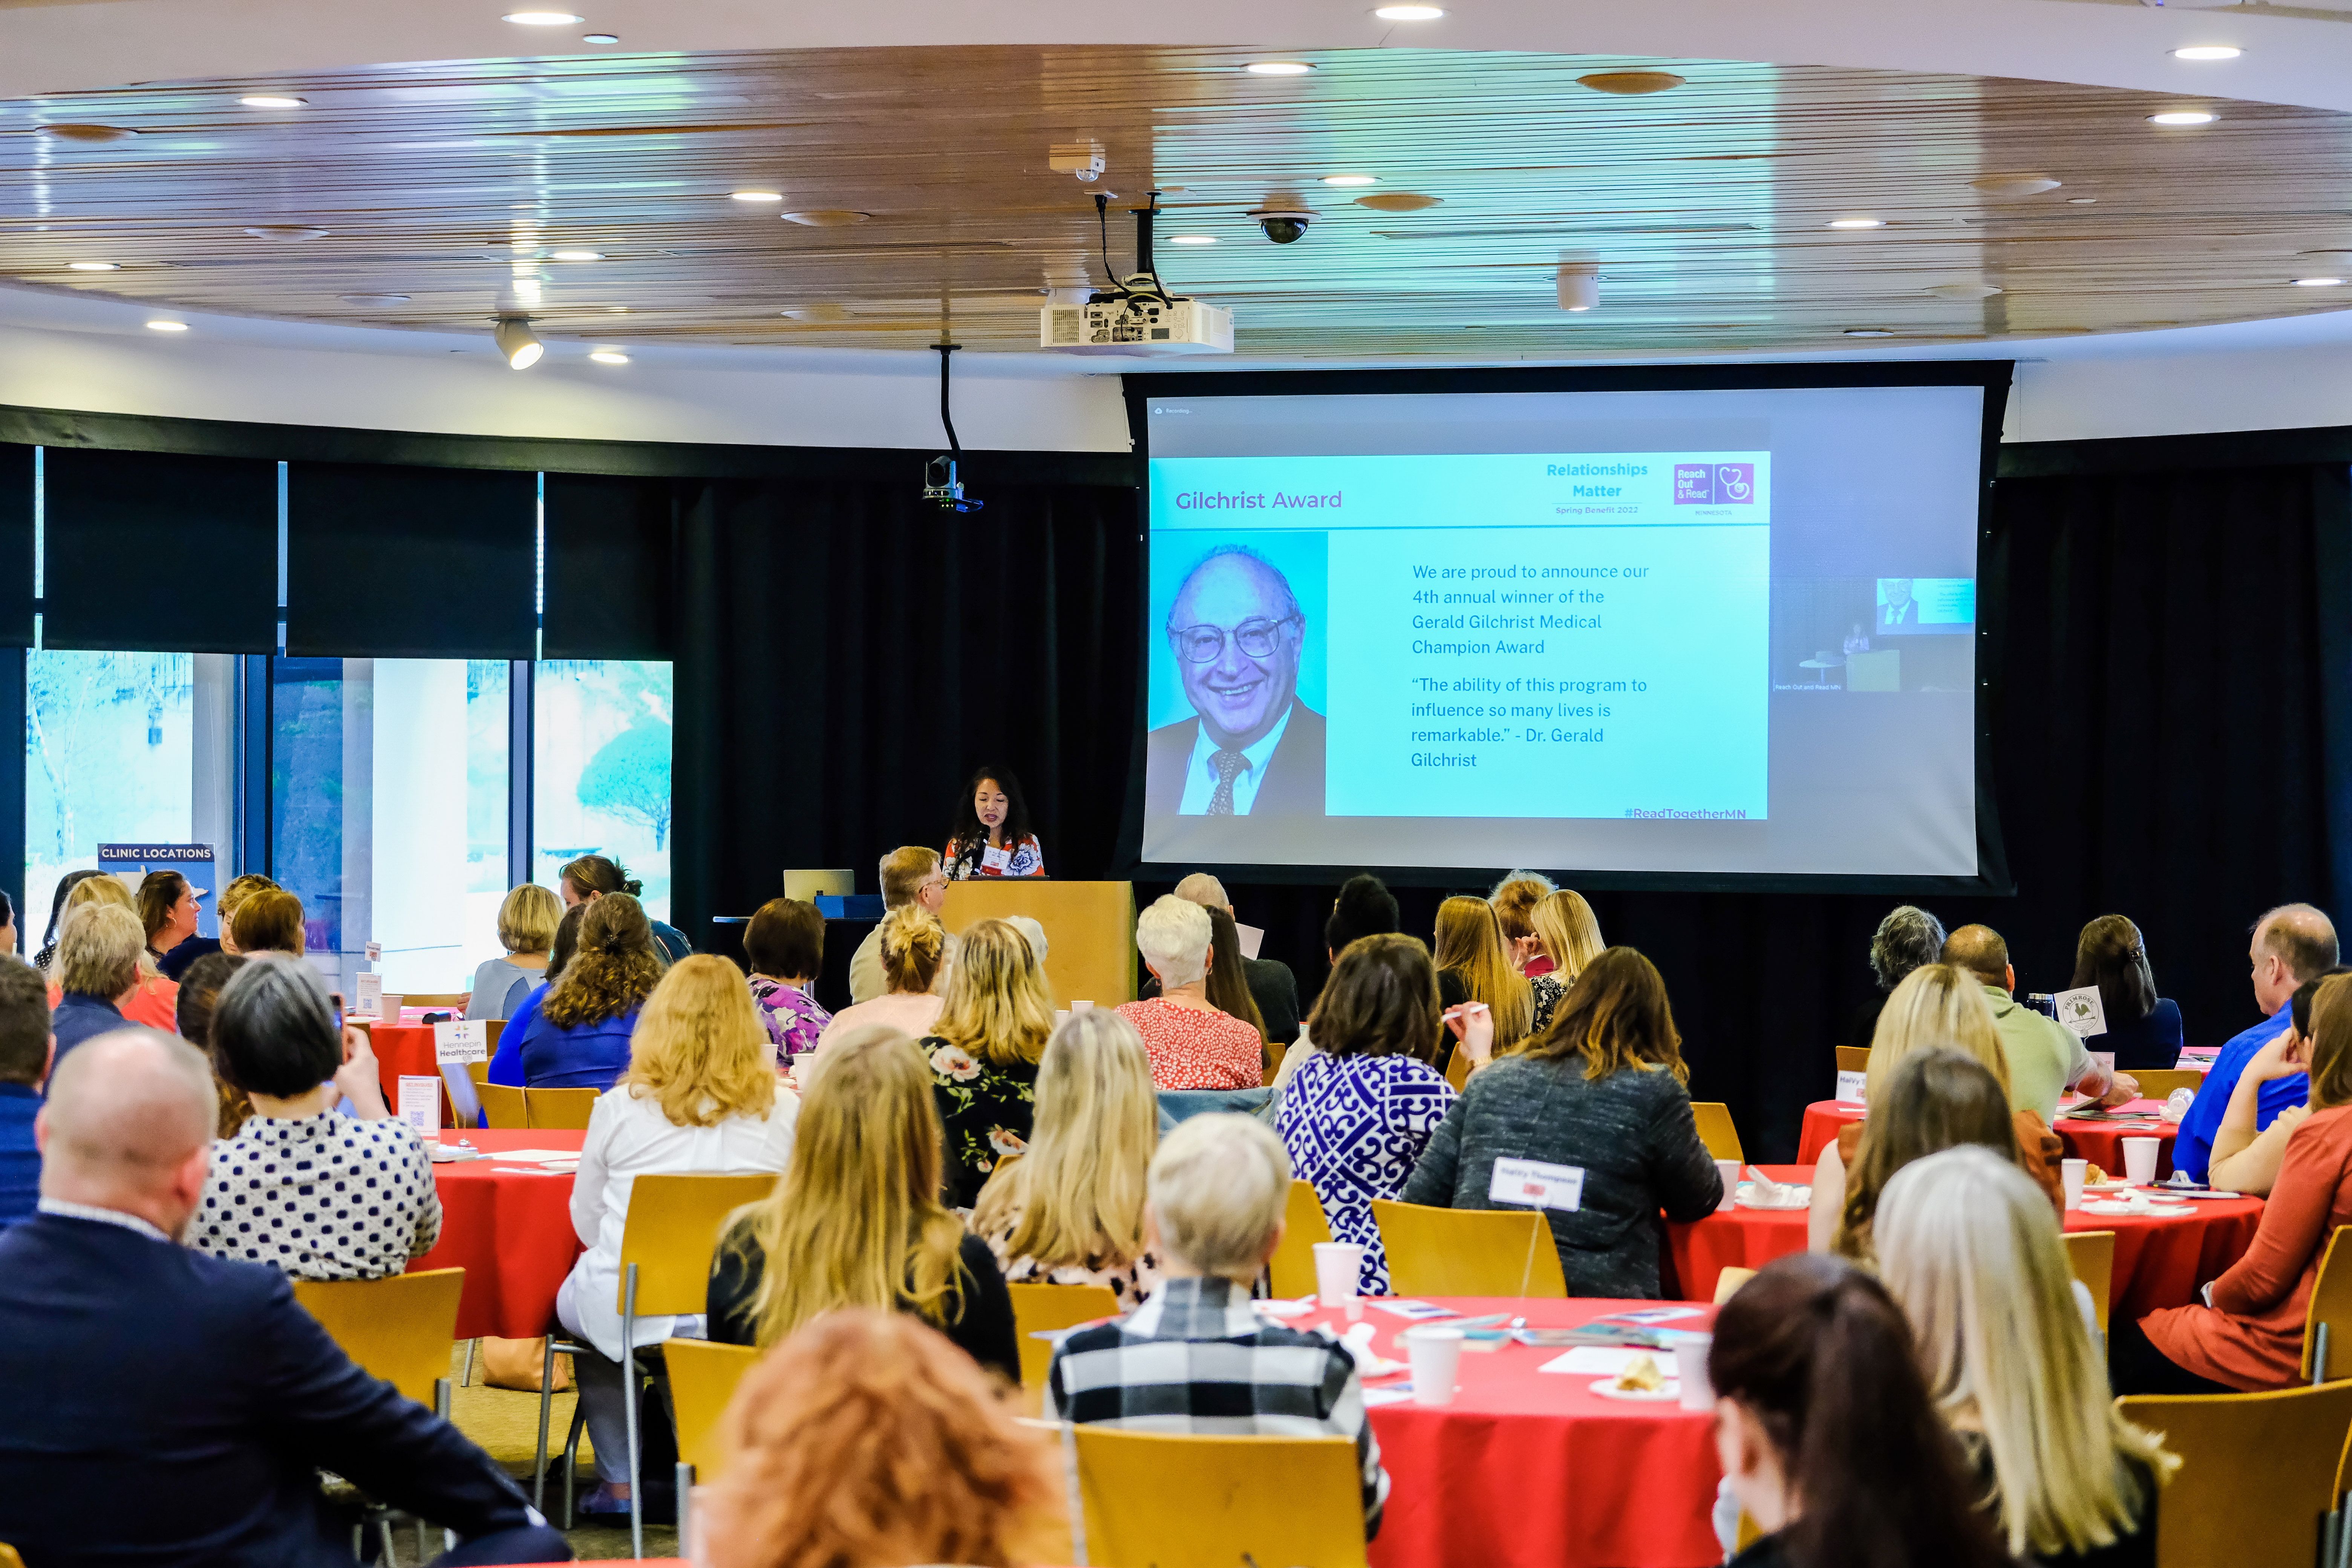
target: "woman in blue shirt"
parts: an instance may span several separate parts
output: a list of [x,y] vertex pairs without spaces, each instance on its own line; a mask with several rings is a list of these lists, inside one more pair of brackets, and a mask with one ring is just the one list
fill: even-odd
[[635,897],[617,892],[591,900],[579,923],[577,952],[547,992],[525,1000],[538,1002],[537,1016],[526,1021],[520,1052],[525,1087],[608,1089],[630,1063],[632,1035],[639,1009],[665,970],[646,915]]
[[2130,920],[2119,915],[2106,915],[2090,921],[2080,933],[2072,988],[2098,987],[2107,1033],[2084,1042],[2095,1049],[2115,1052],[2114,1067],[2120,1071],[2173,1068],[2184,1041],[2182,1020],[2177,1004],[2158,994],[2141,932]]

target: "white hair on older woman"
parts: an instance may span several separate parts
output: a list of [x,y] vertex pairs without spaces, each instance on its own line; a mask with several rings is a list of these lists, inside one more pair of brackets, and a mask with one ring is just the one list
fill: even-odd
[[1203,906],[1171,894],[1158,899],[1141,913],[1137,922],[1136,942],[1143,956],[1166,989],[1201,982],[1207,973],[1207,958],[1213,937],[1213,925]]

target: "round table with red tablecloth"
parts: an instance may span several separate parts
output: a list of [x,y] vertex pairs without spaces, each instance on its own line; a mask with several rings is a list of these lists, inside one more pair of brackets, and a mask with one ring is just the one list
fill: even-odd
[[1809,1103],[1803,1114],[1797,1160],[1800,1164],[1809,1168],[1816,1163],[1823,1150],[1834,1142],[1843,1128],[1864,1118],[1866,1108],[1860,1103],[1832,1100]]
[[[2155,1116],[2162,1102],[2137,1100],[2109,1110],[2118,1120],[2086,1121],[2061,1116],[2053,1124],[2069,1157],[2086,1158],[2119,1178],[2123,1175],[2122,1138],[2128,1136],[2152,1136],[2160,1139],[2157,1175],[2160,1179],[2171,1173],[2171,1146],[2179,1126]],[[1810,1104],[1803,1114],[1798,1156],[1799,1163],[1810,1169],[1846,1126],[1864,1119],[1865,1107],[1852,1102],[1826,1100]],[[2080,1103],[2080,1097],[2069,1097],[2068,1104]]]
[[[535,1338],[549,1331],[557,1291],[582,1249],[569,1214],[573,1175],[495,1158],[435,1164],[434,1169],[444,1213],[440,1238],[431,1252],[409,1264],[411,1272],[459,1266],[467,1270],[456,1337]],[[444,1134],[450,1142],[462,1138],[486,1153],[541,1150],[577,1152],[585,1140],[583,1130],[480,1130]]]
[[[2117,1235],[2110,1290],[2113,1314],[2117,1320],[2196,1301],[2200,1289],[2229,1268],[2250,1247],[2263,1207],[2261,1198],[2194,1201],[2190,1214],[2182,1215],[2107,1216],[2070,1210],[2063,1218],[2066,1231],[2114,1230]],[[1666,1295],[1710,1300],[1722,1268],[1759,1268],[1776,1258],[1806,1248],[1808,1211],[1763,1211],[1737,1208],[1668,1227],[1671,1276],[1664,1283]],[[1758,1166],[1776,1181],[1811,1182],[1811,1166]]]

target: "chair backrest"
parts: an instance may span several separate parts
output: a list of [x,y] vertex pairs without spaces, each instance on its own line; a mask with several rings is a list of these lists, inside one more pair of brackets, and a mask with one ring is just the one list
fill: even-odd
[[2062,1237],[2074,1277],[2085,1286],[2093,1300],[2095,1321],[2102,1334],[2108,1331],[2112,1287],[2113,1263],[2116,1236],[2113,1230],[2067,1232]]
[[294,1280],[294,1296],[353,1362],[372,1375],[393,1384],[401,1394],[430,1407],[436,1404],[436,1383],[447,1377],[465,1273],[463,1268],[446,1268],[369,1280]]
[[1470,1296],[1565,1298],[1568,1293],[1554,1239],[1543,1214],[1526,1210],[1458,1210],[1375,1200],[1371,1205],[1388,1263],[1392,1290],[1404,1297]]
[[1728,1265],[1719,1271],[1711,1303],[1719,1306],[1729,1300],[1741,1286],[1757,1275],[1757,1269]]
[[717,1343],[704,1340],[670,1339],[663,1344],[679,1459],[694,1467],[698,1482],[716,1479],[728,1458],[719,1440],[719,1422],[740,1380],[758,1361],[761,1352],[754,1348]]
[[1367,1563],[1360,1463],[1354,1444],[1343,1437],[1160,1435],[1079,1425],[1075,1438],[1087,1560],[1099,1568],[1237,1568],[1246,1561],[1266,1565],[1360,1568]]
[[1034,1415],[1040,1412],[1054,1347],[1051,1342],[1034,1336],[1118,1314],[1118,1296],[1107,1287],[1042,1284],[1008,1284],[1016,1329],[1023,1414]]
[[[488,1058],[481,1060],[465,1063],[467,1079],[475,1085],[478,1092],[489,1082],[488,1075],[489,1067]],[[495,1055],[495,1046],[490,1054]]]
[[2323,1375],[2329,1381],[2352,1377],[2352,1243],[2346,1238],[2352,1226],[2337,1227],[2328,1241],[2308,1300],[2301,1371],[2305,1382],[2312,1380],[2315,1374],[2320,1326],[2327,1325],[2327,1361]]
[[1284,1233],[1268,1264],[1270,1291],[1274,1297],[1297,1299],[1317,1291],[1318,1286],[1312,1247],[1335,1240],[1325,1212],[1309,1181],[1294,1177],[1286,1204]]
[[498,1130],[521,1130],[530,1126],[525,1089],[480,1080],[477,1085],[477,1093],[488,1125]]
[[470,993],[445,993],[441,994],[402,994],[403,1007],[438,1008],[463,1007],[470,1001]]
[[1289,1047],[1286,1042],[1266,1040],[1262,1047],[1262,1060],[1263,1082],[1269,1087],[1274,1084]]
[[2139,1085],[2143,1097],[2161,1101],[2178,1089],[2185,1088],[2194,1092],[2200,1089],[2205,1078],[2205,1074],[2190,1069],[2126,1069]]
[[1838,1071],[1866,1071],[1868,1066],[1869,1047],[1837,1047],[1835,1050],[1836,1064]]
[[585,1087],[557,1089],[528,1089],[524,1092],[529,1127],[535,1129],[554,1130],[585,1130],[601,1092]]
[[13,1547],[4,1542],[0,1542],[0,1568],[25,1568],[22,1558]]
[[1699,1137],[1713,1157],[1719,1160],[1744,1160],[1744,1150],[1727,1104],[1717,1102],[1694,1102],[1691,1106]]
[[625,1312],[628,1274],[631,1264],[637,1265],[636,1312],[640,1315],[698,1314],[705,1310],[711,1263],[722,1222],[734,1209],[767,1197],[780,1178],[772,1173],[747,1174],[643,1174],[633,1183],[622,1241],[615,1308]]
[[2204,1568],[2221,1563],[2298,1565],[2315,1562],[2321,1518],[2332,1506],[2331,1490],[2347,1430],[2352,1430],[2352,1381],[2267,1393],[2221,1395],[2125,1397],[2116,1403],[2125,1418],[2159,1433],[2185,1463],[2159,1495],[2156,1547],[2158,1568]]

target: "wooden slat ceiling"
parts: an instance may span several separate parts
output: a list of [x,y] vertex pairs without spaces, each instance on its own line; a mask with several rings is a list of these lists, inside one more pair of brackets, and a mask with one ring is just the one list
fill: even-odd
[[[482,331],[499,306],[524,302],[551,341],[919,347],[937,339],[948,299],[955,338],[979,350],[1034,349],[1041,290],[1102,279],[1091,188],[1046,168],[1050,144],[1093,138],[1108,153],[1113,263],[1127,270],[1133,230],[1119,210],[1162,185],[1160,272],[1170,287],[1234,308],[1242,355],[1494,357],[1844,347],[1857,327],[1927,342],[2201,323],[2343,308],[2352,290],[2292,287],[2295,276],[2352,271],[2352,116],[2020,80],[1729,63],[1384,49],[1308,53],[1309,76],[1254,77],[1240,52],[1182,47],[824,50],[397,65],[306,78],[152,85],[0,103],[0,276],[181,307],[335,322]],[[1359,172],[1442,203],[1412,214],[1367,210],[1321,177]],[[1604,302],[1584,315],[1558,309],[1552,276],[1563,254],[1598,258]],[[1269,245],[1244,213],[1287,193],[1319,214],[1299,244]],[[783,192],[783,208],[869,213],[854,227],[804,227],[728,197],[744,186]],[[1612,96],[1578,85],[1592,71],[1669,69],[1687,85],[1647,97]],[[1986,194],[1972,180],[2026,173],[2060,179],[2060,189],[2021,198]],[[114,142],[72,142],[40,127],[94,123],[139,132]],[[2146,116],[2184,107],[2219,112],[2204,128],[2159,129]],[[302,110],[244,109],[248,93],[298,94]],[[251,237],[272,225],[325,230],[310,239]],[[1847,216],[1885,219],[1874,231],[1828,229]],[[72,272],[73,260],[117,261],[117,272]],[[1169,246],[1175,234],[1213,235],[1213,247]],[[593,263],[551,259],[572,247],[604,253]]]

